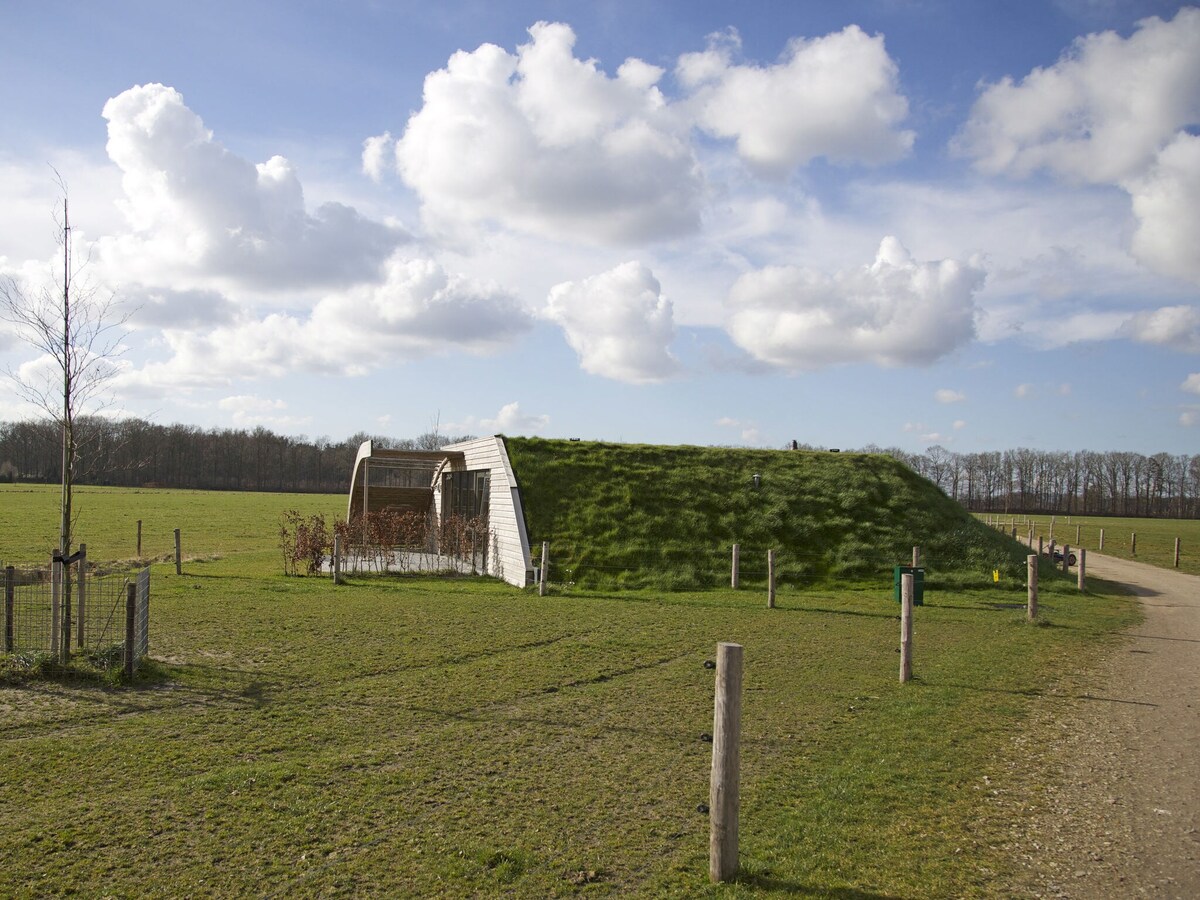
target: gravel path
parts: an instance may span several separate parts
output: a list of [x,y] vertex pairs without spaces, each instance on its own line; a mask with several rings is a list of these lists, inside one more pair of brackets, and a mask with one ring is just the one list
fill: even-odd
[[1033,896],[1083,898],[1200,898],[1200,578],[1089,552],[1087,574],[1125,585],[1141,599],[1145,619],[1112,654],[1098,674],[1079,687],[1076,698],[1055,716],[1059,730],[1057,754],[1063,764],[1062,777],[1034,804],[1035,811],[1014,841],[1029,874],[1024,888]]

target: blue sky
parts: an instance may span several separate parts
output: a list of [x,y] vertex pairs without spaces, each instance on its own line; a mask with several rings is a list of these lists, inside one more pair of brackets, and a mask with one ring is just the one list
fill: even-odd
[[[52,273],[55,166],[67,183],[86,279],[134,309],[109,411],[213,427],[256,427],[338,439],[361,430],[407,437],[431,428],[670,443],[943,447],[963,452],[1014,447],[1195,452],[1200,419],[1200,9],[1174,3],[1077,0],[1013,3],[885,0],[838,3],[379,3],[37,3],[0,6],[6,41],[0,83],[0,272],[34,294]],[[0,324],[0,364],[34,381],[46,368],[10,326]],[[32,414],[14,390],[0,391],[0,419]]]

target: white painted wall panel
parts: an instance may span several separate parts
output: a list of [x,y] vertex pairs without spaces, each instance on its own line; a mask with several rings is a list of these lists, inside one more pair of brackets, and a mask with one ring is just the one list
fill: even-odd
[[442,449],[463,452],[463,461],[453,463],[454,470],[490,470],[489,523],[495,538],[495,553],[489,553],[489,573],[519,587],[525,587],[532,571],[532,560],[522,512],[520,506],[519,488],[502,440],[499,435],[450,445]]

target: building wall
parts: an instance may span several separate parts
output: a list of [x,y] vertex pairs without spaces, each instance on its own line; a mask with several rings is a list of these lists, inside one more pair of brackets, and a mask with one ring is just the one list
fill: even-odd
[[[488,555],[488,573],[519,587],[526,587],[532,576],[532,563],[518,486],[502,438],[497,435],[445,446],[444,450],[462,452],[462,461],[454,460],[450,465],[453,470],[490,470],[489,523],[495,542]],[[441,502],[439,477],[434,484],[434,509],[440,512]]]

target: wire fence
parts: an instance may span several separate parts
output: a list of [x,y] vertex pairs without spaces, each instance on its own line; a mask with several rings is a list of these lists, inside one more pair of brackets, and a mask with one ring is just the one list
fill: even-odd
[[[766,586],[772,579],[777,586],[807,587],[827,583],[874,585],[891,588],[897,566],[912,567],[914,547],[904,552],[887,553],[865,548],[839,548],[834,551],[807,551],[779,549],[775,552],[773,569],[768,562],[768,548],[739,546],[735,557],[730,547],[698,552],[690,549],[626,547],[598,558],[587,550],[550,542],[548,565],[545,577],[547,585],[563,591],[576,587],[661,588],[695,589],[718,587],[745,587]],[[918,564],[929,578],[936,578],[940,560],[928,559],[917,549]],[[540,560],[534,552],[534,582],[541,580]],[[957,568],[958,560],[943,568]]]
[[[77,568],[56,562],[46,567],[6,567],[3,571],[3,652],[15,654],[43,654],[62,659],[78,653],[102,668],[123,664],[130,671],[128,647],[132,647],[133,670],[149,653],[149,633],[150,569],[145,567],[137,572],[100,574],[89,569],[80,575]],[[131,586],[133,604],[129,603]]]

